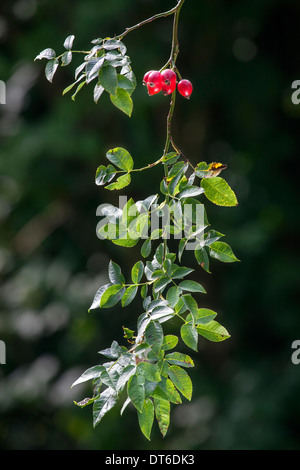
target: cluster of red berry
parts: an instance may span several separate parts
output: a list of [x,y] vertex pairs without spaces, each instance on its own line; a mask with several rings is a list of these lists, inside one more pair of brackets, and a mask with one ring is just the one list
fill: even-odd
[[[177,75],[172,69],[166,69],[161,72],[152,70],[147,72],[144,76],[143,80],[143,84],[147,86],[149,96],[159,93],[161,90],[165,96],[173,93],[176,88],[177,79]],[[192,83],[188,80],[184,79],[180,80],[177,86],[179,93],[186,98],[189,99],[192,93],[193,89]]]

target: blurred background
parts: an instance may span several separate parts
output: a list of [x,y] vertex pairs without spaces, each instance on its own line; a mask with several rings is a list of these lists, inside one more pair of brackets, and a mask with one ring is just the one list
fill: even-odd
[[[73,381],[87,368],[100,362],[99,350],[108,347],[115,338],[122,343],[122,324],[133,329],[142,307],[139,300],[130,307],[88,312],[95,292],[107,279],[107,266],[111,258],[129,271],[139,257],[140,244],[131,249],[119,248],[96,237],[96,208],[103,202],[117,203],[117,196],[93,184],[96,168],[105,161],[105,151],[116,146],[127,147],[140,167],[161,157],[165,136],[165,123],[169,100],[160,95],[149,98],[141,82],[144,72],[161,67],[169,57],[172,26],[171,18],[159,20],[128,35],[125,41],[138,82],[134,96],[134,110],[131,120],[111,105],[104,95],[96,106],[92,98],[92,84],[81,91],[75,102],[61,91],[73,81],[75,67],[81,62],[77,56],[70,66],[58,69],[52,85],[44,77],[45,61],[34,62],[35,55],[48,46],[62,53],[64,38],[74,33],[76,49],[89,49],[91,39],[119,34],[126,28],[154,14],[173,7],[176,0],[64,0],[2,0],[0,6],[0,77],[7,85],[7,105],[0,105],[0,208],[1,230],[0,267],[0,339],[6,343],[6,365],[0,365],[0,449],[300,449],[300,367],[291,362],[292,342],[300,338],[299,283],[299,149],[300,107],[291,103],[291,84],[300,78],[299,43],[300,5],[297,0],[254,0],[250,2],[215,0],[187,0],[182,10],[179,30],[180,52],[177,63],[182,75],[194,83],[194,91],[190,102],[178,96],[173,127],[176,142],[193,163],[219,161],[229,166],[224,176],[239,197],[238,208],[220,208],[207,203],[208,218],[213,228],[223,233],[241,262],[227,265],[212,261],[210,275],[201,270],[187,251],[183,264],[196,268],[195,278],[205,286],[209,295],[198,299],[202,306],[216,310],[220,321],[232,334],[231,340],[218,344],[201,341],[198,354],[192,353],[196,367],[190,372],[194,386],[193,400],[172,408],[170,429],[163,440],[155,423],[150,443],[139,432],[136,411],[128,408],[120,418],[120,402],[93,431],[91,406],[80,410],[72,402],[91,395],[90,383],[70,389]],[[160,168],[150,173],[135,174],[131,185],[123,193],[137,200],[159,191]]]

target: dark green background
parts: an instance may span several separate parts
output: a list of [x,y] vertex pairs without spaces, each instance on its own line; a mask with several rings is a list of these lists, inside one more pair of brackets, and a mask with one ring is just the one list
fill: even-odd
[[[97,166],[105,161],[105,151],[116,146],[127,147],[139,167],[160,158],[163,147],[169,100],[161,95],[149,98],[140,81],[147,70],[160,68],[169,57],[172,26],[171,18],[162,19],[128,35],[125,40],[139,84],[134,94],[134,111],[131,120],[111,105],[105,96],[95,105],[92,99],[92,85],[79,94],[75,103],[61,92],[72,80],[79,57],[68,67],[57,70],[53,85],[45,81],[43,63],[32,60],[43,48],[52,47],[60,54],[65,36],[75,34],[75,48],[87,49],[92,39],[121,33],[125,28],[174,5],[176,0],[81,0],[77,1],[20,0],[0,2],[0,78],[7,83],[7,105],[0,105],[1,271],[0,336],[7,346],[7,365],[0,365],[0,449],[300,449],[300,367],[291,363],[292,342],[300,338],[299,291],[299,152],[300,108],[291,103],[291,83],[300,78],[299,44],[300,6],[298,1],[276,0],[231,1],[219,0],[187,0],[182,10],[179,32],[180,42],[179,68],[183,76],[193,81],[194,91],[190,102],[178,96],[173,126],[176,141],[193,163],[217,161],[228,164],[225,176],[239,198],[238,208],[220,208],[207,203],[207,211],[212,227],[226,234],[226,240],[242,262],[228,265],[212,262],[212,276],[199,268],[189,253],[182,262],[197,269],[196,275],[208,292],[201,305],[218,310],[220,320],[232,335],[231,340],[218,344],[201,341],[198,354],[192,353],[196,366],[191,372],[194,387],[193,400],[172,408],[171,423],[166,439],[162,438],[155,423],[150,444],[139,432],[135,410],[129,409],[120,417],[120,406],[113,409],[96,429],[92,429],[91,406],[81,410],[72,403],[91,394],[89,385],[70,389],[71,383],[87,368],[99,361],[98,351],[110,345],[113,338],[122,341],[122,324],[134,329],[141,307],[138,301],[129,308],[88,312],[94,293],[106,280],[108,261],[112,258],[128,271],[139,256],[139,246],[124,250],[96,237],[96,207],[103,202],[117,202],[117,195],[95,186],[94,177]],[[162,169],[134,175],[132,185],[122,193],[139,200],[158,191]]]

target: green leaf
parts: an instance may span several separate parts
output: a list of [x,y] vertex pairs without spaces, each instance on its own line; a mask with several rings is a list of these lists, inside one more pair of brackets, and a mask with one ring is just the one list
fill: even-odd
[[163,338],[163,342],[161,348],[164,351],[170,350],[174,348],[175,348],[178,343],[178,337],[174,335],[167,335]]
[[145,400],[141,413],[140,411],[138,414],[139,425],[142,432],[147,439],[150,440],[150,437],[153,424],[154,420],[154,406],[152,401],[149,398]]
[[198,311],[198,307],[197,303],[193,297],[189,294],[187,294],[183,296],[184,304],[185,302],[186,307],[192,315],[192,316],[195,320]]
[[61,58],[61,64],[62,66],[66,66],[70,64],[72,60],[72,53],[71,51],[68,51],[64,52]]
[[70,35],[65,39],[64,44],[64,48],[68,50],[71,50],[73,46],[73,44],[75,37],[74,35]]
[[146,284],[144,284],[141,289],[141,296],[144,300],[146,298],[148,290],[148,285]]
[[121,40],[116,39],[112,38],[114,39],[110,39],[106,40],[103,44],[103,46],[106,50],[110,50],[119,49],[122,55],[124,55],[125,54],[127,49],[123,42],[119,41]]
[[176,365],[172,365],[169,369],[169,376],[171,380],[175,386],[179,391],[184,396],[189,400],[191,400],[192,394],[192,383],[190,378],[185,370],[184,370],[180,367]]
[[143,379],[146,381],[144,381],[145,395],[145,399],[149,398],[150,397],[157,386],[157,382],[148,381],[147,379]]
[[145,330],[145,340],[151,348],[154,353],[154,354],[158,355],[159,352],[163,343],[163,330],[161,324],[157,321],[150,321]]
[[94,427],[99,424],[102,419],[107,412],[114,407],[117,401],[117,398],[115,393],[113,389],[109,387],[100,394],[100,397],[93,402],[93,425]]
[[130,79],[123,75],[119,74],[117,75],[118,79],[118,88],[122,88],[127,91],[130,96],[133,92],[135,88],[135,85]]
[[74,86],[84,78],[84,74],[82,74],[76,81],[67,87],[63,90],[62,95],[64,95],[70,91]]
[[128,234],[116,239],[113,239],[112,242],[116,245],[129,248],[134,246],[138,243],[139,239],[133,238],[130,237],[129,234]]
[[153,289],[154,293],[156,293],[164,289],[171,281],[171,279],[167,276],[163,275],[165,276],[162,276],[155,281],[153,285]]
[[50,83],[52,83],[54,75],[59,65],[58,59],[55,58],[48,61],[45,68],[45,75],[47,79]]
[[116,95],[118,87],[118,81],[116,69],[112,66],[110,65],[106,65],[102,66],[99,72],[99,78],[98,83],[111,95]]
[[121,285],[116,284],[107,288],[103,294],[100,301],[100,308],[109,308],[115,306],[121,299],[125,291],[125,288]]
[[155,397],[162,398],[171,402],[171,403],[178,404],[182,403],[181,397],[180,396],[174,385],[170,379],[165,377],[162,377],[162,379],[157,386],[152,394],[152,397]]
[[104,87],[101,84],[97,83],[94,88],[93,95],[94,102],[97,104],[104,91]]
[[105,189],[112,190],[120,190],[129,185],[131,181],[131,177],[129,173],[126,174],[121,176],[117,178],[116,182],[112,183],[105,187]]
[[157,248],[155,252],[155,258],[158,262],[161,266],[163,262],[164,252],[164,246],[162,242]]
[[150,235],[151,239],[151,240],[155,240],[159,239],[162,235],[162,229],[156,229],[152,231]]
[[193,367],[194,367],[194,363],[190,356],[177,352],[173,352],[175,353],[170,353],[165,356],[165,359],[168,363],[172,365],[176,365],[188,368]]
[[96,293],[93,300],[91,307],[90,305],[89,311],[93,309],[101,307],[100,306],[100,301],[103,294],[111,285],[110,283],[100,287]]
[[230,335],[226,329],[221,325],[217,322],[213,320],[208,323],[199,325],[196,326],[198,334],[213,342],[220,342],[225,340],[229,338],[231,336]]
[[195,251],[195,257],[198,263],[206,272],[210,273],[209,268],[209,258],[205,248],[197,248]]
[[127,288],[122,298],[122,305],[123,307],[127,306],[132,302],[136,295],[138,290],[138,287],[133,285]]
[[91,398],[86,398],[79,402],[74,401],[74,404],[82,408],[83,408],[93,403],[98,397],[96,396]]
[[213,243],[212,243],[209,248],[211,257],[212,257],[222,262],[229,263],[239,261],[234,254],[231,248],[227,243],[218,241]]
[[53,59],[56,57],[56,52],[51,48],[46,48],[37,55],[34,60],[39,60],[44,59],[44,58],[48,60]]
[[151,252],[151,239],[146,239],[143,244],[141,248],[141,255],[145,258],[147,258]]
[[178,259],[180,263],[182,256],[182,255],[186,245],[188,241],[189,240],[185,237],[181,239],[179,243],[178,250]]
[[163,438],[166,434],[169,426],[170,420],[170,402],[161,398],[154,398],[155,415],[159,426],[159,428],[163,436]]
[[133,108],[133,102],[130,95],[127,90],[126,90],[122,88],[118,87],[116,93],[110,95],[111,103],[112,101],[113,105],[130,117],[131,117],[132,112]]
[[105,367],[101,365],[96,365],[86,370],[71,386],[71,388],[74,387],[74,386],[92,379],[99,378],[101,375],[104,370],[105,372]]
[[146,236],[148,231],[149,222],[150,222],[149,218],[149,214],[147,213],[139,214],[138,212],[137,216],[130,224],[129,230],[132,235],[135,234],[138,238],[142,238]]
[[166,165],[171,165],[175,163],[177,163],[176,162],[180,156],[180,154],[175,152],[171,152],[163,156],[162,162],[168,164]]
[[112,371],[104,370],[101,376],[101,380],[104,384],[113,389],[116,390],[117,383],[119,379],[119,375],[117,371],[116,370]]
[[91,43],[97,45],[102,43],[103,42],[103,38],[97,38],[93,40],[92,39]]
[[175,312],[180,315],[182,315],[187,311],[187,307],[185,302],[184,301],[183,297],[180,297],[179,300],[175,306]]
[[104,225],[101,225],[99,229],[98,230],[98,234],[99,238],[108,239],[112,241],[113,241],[122,237],[126,236],[126,227],[119,226],[122,224],[117,225],[114,220],[114,222],[112,223],[108,223]]
[[172,286],[168,291],[166,297],[166,299],[171,307],[174,308],[178,301],[181,293],[181,290],[176,286]]
[[167,195],[168,193],[168,187],[166,182],[165,179],[163,179],[160,184],[160,191],[163,195]]
[[112,163],[122,170],[125,171],[129,172],[133,169],[134,163],[132,158],[130,154],[126,149],[119,147],[107,151],[106,155],[107,159]]
[[181,282],[178,287],[183,290],[185,291],[192,292],[206,293],[206,292],[202,285],[194,281],[188,280]]
[[114,360],[119,358],[120,356],[124,354],[124,349],[126,352],[126,348],[119,346],[118,342],[114,340],[112,343],[110,348],[107,348],[98,352],[100,354],[109,359],[110,359]]
[[163,322],[167,321],[174,316],[174,310],[168,306],[158,306],[152,310],[151,313],[151,319],[159,321],[159,323],[163,323]]
[[86,67],[86,82],[89,83],[96,78],[99,79],[99,71],[103,65],[104,61],[104,57],[99,57],[101,58],[93,58],[87,62]]
[[141,375],[146,379],[153,382],[159,382],[161,379],[160,373],[157,365],[146,362],[140,362],[137,367],[137,373]]
[[208,200],[209,200],[215,204],[221,206],[225,206],[230,207],[238,205],[237,199],[235,194],[228,184],[223,178],[219,177],[214,177],[212,178],[205,178],[201,180],[201,185],[204,190],[204,193]]
[[123,208],[122,215],[122,221],[124,225],[128,228],[133,220],[137,218],[138,214],[138,210],[133,199],[131,198],[130,198]]
[[200,178],[204,178],[210,173],[209,169],[210,165],[209,165],[205,162],[199,162],[195,168],[195,172],[196,176]]
[[128,382],[127,388],[127,392],[129,397],[131,401],[138,411],[142,412],[145,399],[145,393],[144,384],[140,381],[139,377],[136,374],[131,376]]
[[135,373],[136,367],[132,365],[128,365],[122,370],[117,382],[116,389],[116,390],[118,393],[123,389],[125,385],[129,380],[131,376]]
[[198,338],[198,333],[196,328],[194,324],[188,323],[182,325],[180,332],[181,332],[181,337],[185,344],[190,348],[197,352]]
[[204,308],[199,308],[197,314],[195,318],[195,323],[198,324],[204,324],[208,323],[213,320],[217,315],[217,313],[212,310]]
[[178,187],[178,185],[180,181],[184,176],[183,171],[183,169],[177,173],[171,180],[168,186],[168,193],[172,196],[173,196],[179,192]]
[[121,271],[121,269],[119,265],[111,260],[109,264],[108,272],[109,276],[109,278],[112,284],[123,284],[125,283],[125,279]]
[[175,176],[178,174],[181,174],[186,172],[188,168],[188,164],[182,161],[180,161],[170,167],[168,174],[168,181],[169,181]]
[[208,246],[217,241],[222,237],[224,237],[224,234],[221,233],[214,230],[209,230],[205,239],[205,246]]
[[[124,338],[128,339],[132,339],[134,335],[134,330],[132,330],[128,328],[123,326]],[[122,299],[122,306],[123,304],[124,297],[126,293],[126,291]]]
[[84,62],[78,66],[75,70],[75,78],[76,80],[78,76],[83,70],[86,66],[86,62]]
[[137,284],[140,282],[144,272],[144,265],[142,261],[138,261],[133,267],[131,273],[132,282],[136,284]]
[[80,83],[77,88],[75,92],[71,97],[72,100],[75,101],[75,98],[78,93],[81,89],[86,83],[85,81],[84,81]]
[[204,189],[200,187],[196,186],[189,186],[178,193],[176,197],[180,199],[190,197],[194,197],[199,195],[203,193],[204,191]]
[[111,181],[114,177],[116,173],[116,169],[111,165],[109,164],[107,167],[103,165],[102,165],[98,167],[96,172],[95,181],[96,185],[103,185]]
[[127,397],[121,409],[120,414],[122,416],[124,412],[124,411],[131,402],[130,398],[128,397]]
[[173,271],[172,276],[173,279],[178,279],[182,278],[186,276],[195,270],[193,269],[192,269],[184,267],[178,267]]

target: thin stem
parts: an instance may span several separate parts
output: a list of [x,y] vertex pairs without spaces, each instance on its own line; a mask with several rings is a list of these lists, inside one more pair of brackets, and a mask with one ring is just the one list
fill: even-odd
[[[163,155],[165,156],[168,152],[171,141],[171,124],[175,106],[176,94],[176,89],[172,94],[171,102],[170,103],[170,107],[167,119],[167,134],[164,151]],[[167,240],[168,239],[164,238],[164,250],[163,257],[164,261],[166,259],[167,249]],[[168,174],[168,170],[167,165],[168,164],[164,163],[164,170],[165,178],[167,178]],[[166,198],[166,202],[168,205],[169,201],[169,197],[167,194]]]
[[169,16],[176,13],[180,9],[182,5],[185,0],[179,0],[177,5],[173,8],[170,10],[154,15],[151,17],[131,27],[127,28],[126,29],[123,33],[117,36],[115,36],[115,39],[117,39],[121,40],[129,33],[141,27],[158,19]]
[[195,171],[195,167],[193,166],[189,160],[175,144],[173,140],[172,136],[170,136],[170,141],[174,150],[184,158],[189,165],[193,170],[194,171]]
[[154,283],[155,280],[151,280],[153,281],[150,281],[142,283],[134,284],[135,283],[129,284],[123,284],[122,283],[123,287],[138,286],[137,287],[146,285],[150,285]]
[[[73,53],[71,54],[75,53],[86,54],[90,54],[91,50],[89,51],[84,51],[70,50],[69,52]],[[68,51],[64,51],[63,53],[56,57],[56,59],[60,59],[64,54],[64,53]]]
[[[174,112],[176,97],[176,89],[172,94],[169,111],[167,118],[167,134],[164,151],[163,156],[164,156],[168,153],[169,147],[171,143],[172,140],[171,129],[172,120]],[[167,167],[166,163],[165,165],[164,164],[165,168]]]
[[[178,31],[179,17],[180,11],[182,7],[185,0],[179,0],[174,12],[173,28],[172,45],[171,52],[169,60],[166,64],[172,64],[173,68],[175,67],[177,58],[179,51]],[[171,142],[173,146],[172,132],[171,134],[172,119],[174,113],[176,98],[176,89],[172,94],[169,111],[167,118],[167,134],[164,151],[163,155],[165,156],[168,152]],[[164,242],[164,248],[163,259],[166,259],[167,251],[167,240],[165,237]],[[164,165],[164,169],[165,179],[168,175],[168,170],[166,162]],[[167,194],[166,199],[166,203],[169,203],[169,197]]]
[[180,11],[183,5],[185,0],[182,0],[178,2],[177,8],[174,16],[173,31],[172,47],[170,59],[172,59],[174,65],[175,65],[179,51],[178,31],[179,17]]

